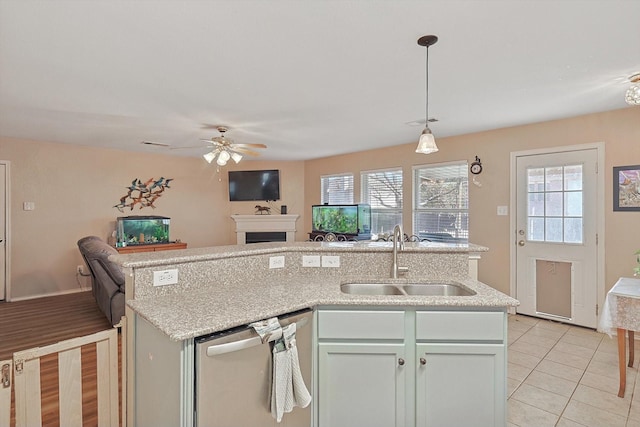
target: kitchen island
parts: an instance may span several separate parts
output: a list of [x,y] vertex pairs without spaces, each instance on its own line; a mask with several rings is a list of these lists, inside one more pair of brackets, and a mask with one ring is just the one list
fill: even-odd
[[[130,375],[128,391],[131,425],[146,425],[152,418],[137,417],[149,392],[161,386],[168,401],[179,400],[173,405],[154,405],[168,410],[163,419],[174,417],[178,425],[193,425],[193,340],[197,337],[305,308],[316,308],[314,356],[321,359],[322,345],[344,339],[316,333],[323,323],[322,311],[327,319],[346,311],[346,321],[359,325],[358,315],[391,312],[402,330],[402,337],[370,337],[370,344],[385,345],[392,342],[404,347],[406,366],[421,359],[413,354],[420,345],[446,344],[441,331],[433,331],[426,327],[434,321],[452,324],[457,350],[470,343],[483,346],[493,345],[491,363],[499,372],[497,390],[493,394],[499,402],[490,412],[495,425],[503,424],[506,398],[506,308],[518,305],[517,301],[469,277],[469,256],[488,250],[480,246],[427,243],[406,243],[404,251],[398,253],[398,261],[409,268],[404,278],[389,280],[392,246],[386,242],[301,242],[297,243],[269,243],[183,250],[175,252],[123,255],[112,257],[126,269],[129,328],[129,366],[134,367],[135,375]],[[399,284],[410,283],[454,282],[475,294],[468,296],[364,295],[342,293],[340,284],[364,280],[370,282],[381,281]],[[408,396],[406,391],[416,387],[416,380],[410,379],[394,386],[397,390],[403,389],[404,403],[397,404],[396,425],[430,425],[427,418],[423,418],[413,395]],[[153,373],[147,362],[152,355],[166,359],[165,373],[169,368],[175,379],[163,378],[163,384],[146,384]],[[459,330],[482,323],[486,316],[490,317],[487,336],[470,337]],[[168,271],[177,276],[177,284],[154,287],[154,276]],[[322,364],[314,363],[314,397],[322,396],[324,385],[317,380]],[[322,417],[322,403],[314,399],[314,426]],[[456,324],[448,315],[460,313],[465,320]],[[361,340],[356,335],[351,340]],[[315,267],[318,263],[327,267]]]

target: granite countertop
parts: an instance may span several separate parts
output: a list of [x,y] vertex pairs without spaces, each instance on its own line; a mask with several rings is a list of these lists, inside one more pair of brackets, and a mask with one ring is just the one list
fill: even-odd
[[396,306],[421,308],[432,307],[473,308],[503,308],[519,305],[518,301],[478,281],[469,278],[457,281],[477,294],[473,296],[457,296],[453,297],[433,296],[395,296],[391,295],[375,296],[343,294],[340,289],[340,284],[351,281],[388,282],[404,283],[407,279],[392,279],[359,277],[311,277],[299,275],[280,278],[278,281],[245,283],[241,286],[230,287],[213,283],[207,289],[140,300],[129,300],[128,304],[136,313],[147,320],[174,341],[189,339],[305,308],[323,306]]
[[[161,265],[171,263],[182,263],[236,257],[241,257],[250,255],[273,254],[284,252],[357,252],[392,252],[392,242],[362,241],[337,241],[335,242],[284,242],[262,243],[247,245],[232,245],[154,252],[137,253],[114,255],[109,258],[124,267],[145,267]],[[449,253],[466,253],[487,252],[488,248],[473,244],[458,244],[431,242],[405,242],[404,252]]]

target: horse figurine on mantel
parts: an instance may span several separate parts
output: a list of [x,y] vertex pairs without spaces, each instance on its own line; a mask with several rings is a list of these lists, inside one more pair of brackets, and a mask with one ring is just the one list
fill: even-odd
[[255,207],[256,211],[254,212],[257,214],[263,215],[266,211],[267,216],[271,214],[271,208],[267,206],[263,206],[257,205]]

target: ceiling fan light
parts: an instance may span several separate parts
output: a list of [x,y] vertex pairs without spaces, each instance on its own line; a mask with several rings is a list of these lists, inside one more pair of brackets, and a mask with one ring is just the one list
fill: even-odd
[[638,84],[634,84],[627,90],[625,96],[625,100],[629,105],[636,106],[640,105],[640,85]]
[[238,153],[234,152],[231,154],[231,158],[233,159],[236,164],[240,162],[243,157],[243,156]]
[[212,151],[203,155],[204,159],[209,163],[213,163],[211,162],[215,159],[216,155],[217,154]]
[[218,157],[218,159],[224,161],[225,164],[231,157],[228,151],[224,150],[222,151],[221,151]]
[[427,154],[435,153],[439,150],[436,144],[435,139],[431,131],[427,125],[423,131],[419,139],[418,145],[415,151],[416,153]]

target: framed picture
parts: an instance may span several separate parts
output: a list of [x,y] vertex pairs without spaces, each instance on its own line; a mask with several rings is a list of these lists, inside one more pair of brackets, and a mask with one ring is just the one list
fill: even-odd
[[613,168],[613,211],[640,211],[640,165],[633,165],[631,166],[622,166]]

